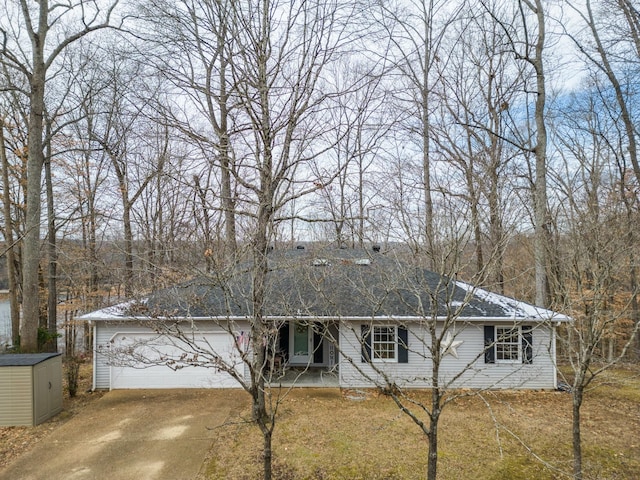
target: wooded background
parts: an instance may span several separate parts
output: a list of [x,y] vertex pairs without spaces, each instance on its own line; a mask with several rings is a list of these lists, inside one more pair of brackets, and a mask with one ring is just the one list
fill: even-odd
[[[637,149],[640,58],[640,18],[636,4],[627,0],[553,2],[465,0],[456,2],[434,1],[329,2],[204,0],[171,2],[161,0],[80,2],[76,5],[5,0],[6,15],[0,20],[0,115],[4,252],[14,311],[14,343],[21,320],[21,347],[35,351],[38,325],[53,334],[60,325],[57,306],[64,304],[73,312],[86,312],[122,298],[138,296],[191,276],[274,248],[291,248],[301,241],[352,247],[374,244],[404,246],[435,272],[453,272],[473,284],[572,315],[598,329],[597,352],[610,359],[621,353],[639,316],[637,301],[639,166]],[[625,358],[639,358],[637,343]]]

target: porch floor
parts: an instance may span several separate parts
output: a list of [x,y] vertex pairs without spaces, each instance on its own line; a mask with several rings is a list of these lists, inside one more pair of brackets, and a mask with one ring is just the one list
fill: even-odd
[[269,383],[273,386],[280,385],[287,387],[295,386],[298,387],[339,387],[339,381],[337,368],[321,367],[291,366],[287,366],[282,373],[275,374]]

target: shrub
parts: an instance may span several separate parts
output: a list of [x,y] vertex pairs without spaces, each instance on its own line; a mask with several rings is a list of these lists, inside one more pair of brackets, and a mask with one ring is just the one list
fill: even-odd
[[77,393],[79,374],[80,366],[82,362],[81,358],[77,356],[71,356],[66,358],[66,368],[67,384],[68,392],[70,397],[75,397]]

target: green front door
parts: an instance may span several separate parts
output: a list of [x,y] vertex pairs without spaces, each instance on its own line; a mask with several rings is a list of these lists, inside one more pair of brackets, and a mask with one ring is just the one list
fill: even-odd
[[290,325],[290,344],[290,363],[299,364],[306,364],[310,363],[311,357],[313,334],[309,325],[300,323],[293,321]]

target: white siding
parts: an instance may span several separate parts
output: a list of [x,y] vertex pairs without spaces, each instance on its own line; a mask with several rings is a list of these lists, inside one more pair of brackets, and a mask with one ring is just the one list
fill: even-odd
[[[174,339],[158,340],[153,332],[134,322],[125,322],[113,323],[96,321],[96,351],[94,356],[95,376],[95,389],[126,388],[228,388],[241,386],[230,375],[215,368],[186,366],[175,370],[163,365],[150,365],[134,361],[126,362],[110,353],[119,346],[136,345],[136,353],[151,356],[161,354],[180,358],[181,349],[170,345]],[[234,349],[234,343],[229,333],[212,322],[197,321],[194,337],[205,348],[220,356],[226,361],[232,361],[238,373],[247,376],[247,369]],[[234,325],[234,331],[248,333],[248,324],[245,322]],[[144,341],[154,339],[153,348],[145,350]],[[207,355],[199,354],[198,359],[203,360]]]
[[[533,331],[533,363],[529,365],[519,362],[486,364],[482,353],[484,348],[484,324],[467,324],[456,327],[455,340],[463,342],[456,348],[458,359],[449,353],[443,358],[440,368],[440,385],[456,388],[509,388],[532,389],[552,389],[556,387],[555,350],[553,330],[545,325],[535,325]],[[386,374],[399,385],[415,388],[426,388],[430,386],[431,371],[432,365],[427,346],[431,339],[423,324],[409,324],[409,354],[408,363],[391,363],[379,364]],[[342,387],[373,387],[380,380],[371,366],[361,361],[360,325],[351,323],[340,327],[340,344],[343,355],[352,359],[355,363],[342,359],[340,371],[340,382]]]
[[108,365],[106,356],[102,353],[102,349],[108,344],[110,339],[117,330],[117,327],[111,326],[102,322],[98,322],[95,324],[94,335],[95,340],[94,363],[94,370],[93,374],[94,378],[94,383],[93,388],[99,390],[110,389],[110,369]]

